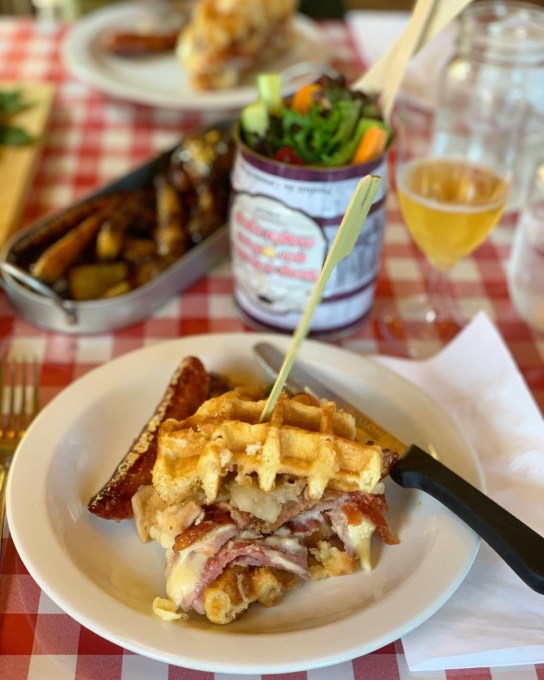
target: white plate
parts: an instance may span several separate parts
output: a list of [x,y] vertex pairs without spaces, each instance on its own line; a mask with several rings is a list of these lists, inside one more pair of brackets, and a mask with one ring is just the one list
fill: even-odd
[[[285,348],[290,338],[267,334],[248,333],[193,336],[157,344],[120,357],[83,376],[58,395],[36,419],[23,440],[10,474],[7,496],[9,525],[21,558],[38,584],[60,607],[87,628],[129,650],[179,666],[224,673],[280,673],[329,665],[362,655],[395,640],[427,619],[451,596],[469,570],[477,551],[479,540],[460,520],[427,495],[402,489],[389,480],[387,484],[391,526],[400,535],[400,545],[373,544],[374,571],[309,583],[290,593],[274,608],[253,607],[240,621],[219,628],[196,616],[187,622],[165,623],[151,613],[152,598],[164,592],[164,552],[158,544],[141,544],[131,521],[109,522],[91,515],[85,507],[90,497],[103,485],[154,409],[177,362],[186,355],[199,355],[209,370],[264,381],[250,351],[255,342],[267,340]],[[441,454],[445,463],[474,484],[481,486],[479,468],[468,445],[449,419],[428,397],[404,379],[369,360],[333,346],[308,340],[303,346],[302,358],[325,376],[329,383],[406,441],[426,446],[432,443]]]
[[[126,58],[109,55],[99,45],[99,37],[104,30],[133,24],[150,11],[135,3],[122,3],[106,7],[88,14],[76,22],[66,38],[63,49],[65,62],[72,74],[84,82],[109,95],[135,102],[176,109],[238,109],[255,100],[256,90],[254,85],[255,75],[251,75],[241,86],[227,90],[199,91],[193,88],[174,53],[140,58]],[[293,65],[308,62],[319,65],[327,62],[327,54],[321,34],[313,21],[302,15],[296,15],[294,22],[295,36],[290,50],[272,63],[263,65],[263,70],[280,72]],[[315,66],[306,79],[316,78]],[[296,83],[305,82],[303,75]]]

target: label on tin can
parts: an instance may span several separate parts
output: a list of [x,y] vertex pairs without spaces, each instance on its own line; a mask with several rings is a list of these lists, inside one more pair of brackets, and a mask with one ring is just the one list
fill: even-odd
[[303,310],[313,287],[318,279],[327,250],[327,243],[324,233],[315,220],[301,212],[290,208],[277,200],[263,196],[255,196],[245,193],[237,193],[234,199],[231,210],[230,229],[236,280],[246,291],[253,305],[260,306],[272,315],[280,313]]
[[[257,324],[277,330],[292,331],[296,326],[320,273],[325,259],[359,179],[369,173],[385,176],[386,166],[384,157],[374,164],[335,169],[308,168],[288,166],[238,149],[232,175],[233,196],[230,212],[231,253],[235,285],[235,298],[242,311]],[[353,250],[333,271],[312,322],[312,332],[326,334],[342,332],[359,323],[368,313],[372,306],[383,238],[386,188],[383,182]]]

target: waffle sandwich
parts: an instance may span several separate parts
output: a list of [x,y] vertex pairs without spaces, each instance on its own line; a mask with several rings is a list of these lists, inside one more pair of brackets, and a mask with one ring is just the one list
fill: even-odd
[[[91,512],[116,519],[114,500],[131,494],[132,515],[142,541],[157,540],[166,551],[166,597],[157,597],[152,609],[165,620],[185,618],[192,609],[217,624],[230,623],[255,603],[273,607],[285,591],[305,581],[350,573],[359,568],[371,569],[370,544],[374,532],[386,543],[397,542],[388,530],[385,515],[387,509],[381,481],[394,459],[371,441],[362,443],[353,416],[337,409],[333,402],[315,400],[305,395],[293,396],[282,393],[268,422],[259,422],[266,401],[215,380],[215,390],[210,390],[211,379],[198,359],[185,359],[162,400],[190,391],[191,399],[184,398],[185,417],[167,415],[173,409],[161,403],[143,432],[152,431],[153,448],[143,447],[150,473],[134,488],[134,480],[121,471],[131,468],[123,463],[103,490],[90,500]],[[194,402],[196,384],[200,384],[201,403],[187,414]],[[124,478],[131,488],[120,493]],[[185,384],[178,393],[173,385]],[[107,513],[101,510],[107,499]]]
[[265,67],[267,63],[288,47],[292,38],[291,23],[297,4],[295,0],[198,0],[193,9],[190,21],[180,34],[177,46],[177,54],[193,86],[200,90],[223,89],[238,86],[245,75]]

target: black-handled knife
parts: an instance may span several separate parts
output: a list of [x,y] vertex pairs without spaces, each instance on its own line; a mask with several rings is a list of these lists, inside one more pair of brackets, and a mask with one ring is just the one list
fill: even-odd
[[[303,367],[301,363],[296,363],[291,369],[286,382],[286,388],[297,393],[305,392],[324,399],[334,401],[340,409],[350,412],[355,417],[357,425],[373,440],[383,448],[388,448],[398,455],[398,461],[391,470],[390,477],[402,487],[419,489],[431,495],[453,512],[485,540],[528,586],[539,593],[544,594],[544,538],[473,486],[422,449],[414,445],[406,445],[353,405],[321,382],[314,373]],[[258,343],[253,347],[259,363],[273,380],[283,363],[283,354],[269,343]]]

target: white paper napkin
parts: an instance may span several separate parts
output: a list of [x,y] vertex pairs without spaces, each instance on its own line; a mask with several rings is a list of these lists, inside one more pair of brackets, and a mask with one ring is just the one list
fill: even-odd
[[[438,84],[443,68],[453,53],[457,31],[456,24],[451,23],[416,54],[409,63],[400,88],[399,96],[413,103],[426,108],[434,108]],[[346,21],[353,41],[363,61],[370,67],[399,37],[408,23],[409,13],[390,11],[355,11],[347,12]]]
[[[494,325],[484,313],[480,313],[446,348],[429,360],[415,361],[379,356],[376,360],[407,378],[428,393],[455,421],[475,450],[482,465],[489,496],[539,533],[544,536],[544,421],[517,367]],[[505,666],[544,663],[544,597],[528,587],[483,541],[478,556],[465,580],[447,603],[427,621],[402,639],[408,665],[412,671]]]

